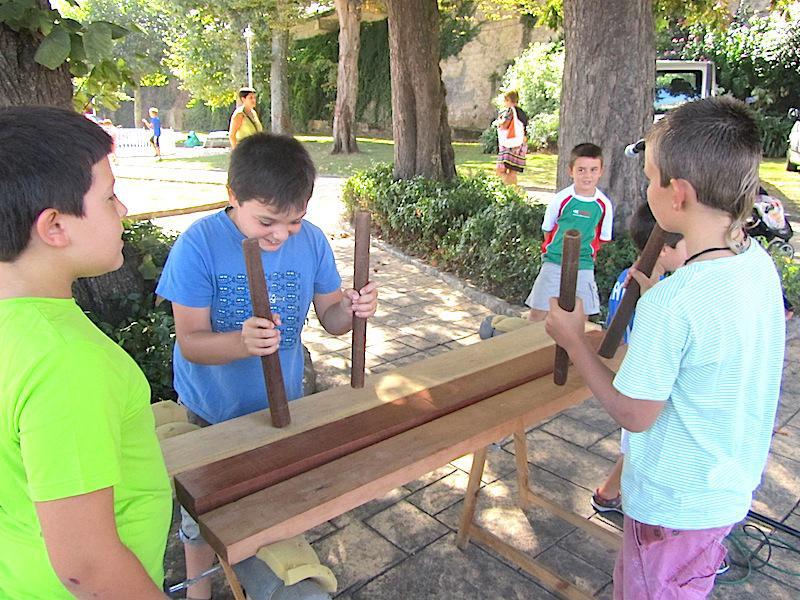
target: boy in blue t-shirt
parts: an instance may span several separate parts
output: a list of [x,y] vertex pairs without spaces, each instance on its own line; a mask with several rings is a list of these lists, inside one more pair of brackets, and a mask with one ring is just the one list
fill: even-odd
[[758,243],[746,237],[742,225],[750,213],[758,185],[761,142],[756,119],[743,103],[727,97],[715,97],[684,104],[656,123],[646,137],[645,172],[648,179],[648,202],[662,230],[683,234],[689,257],[676,273],[653,286],[638,302],[635,325],[622,366],[616,375],[604,365],[585,340],[580,302],[572,314],[552,302],[545,327],[558,344],[565,348],[594,395],[616,421],[631,432],[622,475],[622,494],[625,504],[623,541],[614,572],[614,598],[707,596],[713,588],[715,574],[726,554],[722,541],[734,525],[746,517],[766,463],[780,389],[781,370],[762,367],[783,364],[785,333],[780,282],[771,258]]
[[[343,290],[329,241],[318,227],[304,220],[316,173],[310,157],[301,143],[291,137],[259,133],[242,140],[231,154],[228,176],[229,208],[197,221],[179,237],[171,251],[158,284],[157,293],[172,302],[176,332],[174,356],[174,386],[192,421],[201,425],[214,424],[265,408],[266,391],[259,357],[278,351],[289,401],[302,397],[303,355],[300,335],[312,301],[321,325],[334,336],[351,331],[353,315],[367,319],[375,314],[377,303],[376,283],[370,282],[360,290]],[[253,316],[241,241],[247,238],[259,238],[272,311],[277,323]],[[199,536],[196,524],[185,513],[181,530],[187,557],[187,577],[192,578],[205,571],[213,562],[213,551]],[[189,588],[188,595],[198,599],[210,597],[210,586],[207,580]]]
[[149,110],[150,119],[149,123],[146,119],[142,119],[142,123],[153,132],[149,141],[154,150],[155,156],[159,161],[161,157],[160,149],[161,123],[158,114],[159,112],[157,107],[151,107]]
[[[622,504],[620,492],[620,481],[623,465],[623,458],[628,450],[628,432],[623,428],[621,432],[620,455],[611,472],[603,484],[596,489],[591,499],[592,506],[599,512],[612,511],[622,513]],[[668,274],[674,272],[682,266],[687,257],[684,243],[681,234],[667,233],[665,237],[665,243],[650,278],[645,278],[640,273],[637,280],[640,284],[641,293],[645,292]],[[630,233],[634,243],[641,253],[643,250],[656,222],[649,205],[645,201],[632,216],[630,224]],[[635,265],[622,271],[613,287],[609,297],[606,323],[610,324],[624,296],[628,281],[636,273]],[[623,341],[628,343],[634,320],[633,315],[626,328]]]

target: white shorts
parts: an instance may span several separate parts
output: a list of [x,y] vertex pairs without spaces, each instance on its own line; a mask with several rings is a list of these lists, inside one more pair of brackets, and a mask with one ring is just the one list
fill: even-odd
[[[539,310],[549,311],[549,298],[558,297],[560,289],[561,265],[550,262],[543,262],[542,266],[529,295],[525,302],[528,307]],[[598,314],[600,310],[599,297],[593,269],[582,269],[578,271],[576,296],[582,300],[585,314],[590,315]]]

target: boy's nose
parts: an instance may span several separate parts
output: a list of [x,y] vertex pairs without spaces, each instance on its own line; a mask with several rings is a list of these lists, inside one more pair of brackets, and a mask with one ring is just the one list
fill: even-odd
[[121,218],[125,217],[128,213],[128,210],[126,206],[122,201],[117,198],[117,211],[120,217]]

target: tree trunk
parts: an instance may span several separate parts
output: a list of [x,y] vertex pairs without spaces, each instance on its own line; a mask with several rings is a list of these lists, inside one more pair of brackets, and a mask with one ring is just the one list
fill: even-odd
[[[187,105],[191,98],[190,94],[186,91],[179,88],[176,91],[176,95],[172,105],[172,128],[176,131],[184,131],[184,117]],[[172,86],[172,80],[170,84]]]
[[34,36],[24,31],[16,32],[0,23],[0,106],[39,105],[59,106],[63,108],[72,109],[73,88],[67,65],[63,64],[55,70],[50,70],[34,61],[34,55],[43,36]]
[[354,126],[355,120],[355,113],[358,91],[358,62],[360,46],[360,34],[361,0],[334,0],[339,21],[339,56],[337,82],[337,94],[333,125],[333,145],[332,154],[344,153],[349,154],[358,152]]
[[276,26],[272,31],[270,80],[271,102],[271,132],[278,134],[284,134],[290,131],[290,119],[288,107],[288,86],[287,61],[289,32],[286,27]]
[[[23,32],[17,33],[0,24],[0,106],[39,104],[57,106],[72,110],[72,81],[67,67],[63,65],[52,72],[34,61],[34,56],[41,39]],[[111,321],[114,316],[106,302],[113,294],[125,295],[143,290],[143,280],[137,269],[140,259],[135,251],[126,244],[124,251],[125,261],[120,269],[97,278],[79,279],[73,286],[73,294],[81,307],[102,316],[104,320]]]
[[559,153],[557,186],[560,190],[571,183],[568,173],[569,150],[581,142],[591,142],[603,147],[605,171],[600,186],[613,202],[615,213],[615,228],[617,232],[627,230],[627,218],[645,198],[646,180],[643,174],[641,160],[624,157],[625,146],[641,138],[653,122],[653,94],[655,63],[655,38],[652,0],[606,0],[601,7],[593,0],[564,0],[565,59],[560,110]]
[[133,90],[133,96],[134,100],[133,109],[133,128],[143,127],[142,120],[143,116],[142,93],[141,88],[137,83]]
[[441,78],[438,4],[436,0],[387,0],[388,14],[390,62],[392,93],[392,114],[394,143],[394,176],[406,180],[418,174],[431,179],[449,179],[455,176],[455,162],[451,142],[444,88]]

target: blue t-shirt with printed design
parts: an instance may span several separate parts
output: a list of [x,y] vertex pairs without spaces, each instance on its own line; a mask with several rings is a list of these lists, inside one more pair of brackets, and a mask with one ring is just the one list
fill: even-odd
[[[210,307],[212,331],[220,332],[241,330],[243,323],[252,313],[242,242],[245,238],[224,210],[195,223],[178,238],[169,255],[157,288],[157,294],[177,304],[197,308]],[[271,310],[282,318],[279,354],[288,400],[302,397],[303,358],[301,332],[314,295],[330,293],[340,289],[341,281],[328,240],[319,228],[304,220],[299,232],[291,237],[275,252],[262,252],[262,262],[268,283]],[[216,423],[266,408],[266,393],[260,359],[254,356],[221,365],[203,365],[186,360],[176,342],[173,358],[175,388],[182,402],[191,410],[209,422]]]

